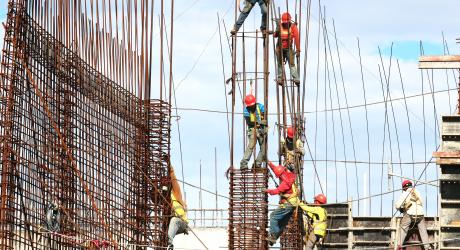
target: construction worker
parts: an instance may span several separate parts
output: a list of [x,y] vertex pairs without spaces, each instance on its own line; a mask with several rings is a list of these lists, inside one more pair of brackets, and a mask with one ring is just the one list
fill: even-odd
[[299,75],[297,71],[292,43],[294,41],[296,49],[295,53],[298,58],[300,55],[300,41],[299,32],[296,24],[291,21],[291,15],[287,12],[282,14],[281,21],[281,27],[277,23],[277,28],[274,34],[274,37],[279,37],[276,48],[277,60],[278,64],[277,75],[277,83],[282,85],[284,81],[283,80],[284,62],[286,59],[289,63],[290,68],[290,72],[292,80],[297,86],[300,84]]
[[420,237],[425,249],[432,249],[429,243],[425,220],[424,219],[424,211],[420,194],[413,186],[413,183],[409,180],[404,180],[402,183],[402,187],[403,191],[399,198],[395,204],[396,209],[403,213],[403,217],[400,223],[400,233],[398,250],[403,249],[402,246],[407,235],[408,230],[410,229],[410,225],[417,226],[419,230]]
[[288,127],[287,131],[287,135],[285,139],[281,139],[281,155],[285,156],[284,157],[284,162],[282,163],[286,166],[291,164],[295,165],[297,159],[301,159],[301,158],[304,154],[304,149],[303,142],[299,139],[296,140],[295,145],[294,143],[294,139],[295,129],[292,127]]
[[296,176],[292,164],[285,167],[281,165],[276,166],[272,162],[268,162],[268,164],[275,175],[275,176],[279,178],[280,182],[279,186],[275,189],[267,189],[266,192],[271,195],[280,195],[280,200],[279,205],[270,215],[270,226],[269,235],[267,239],[268,242],[271,246],[274,245],[288,223],[295,209],[300,203],[298,196],[298,190],[295,184]]
[[174,237],[178,234],[188,234],[188,222],[185,207],[186,209],[186,202],[182,199],[182,195],[181,190],[172,166],[169,171],[171,182],[171,199],[172,217],[169,224],[168,231],[168,250],[173,249],[173,241]]
[[235,35],[243,24],[245,20],[256,3],[258,3],[260,7],[262,16],[262,17],[260,29],[265,35],[266,27],[268,4],[268,0],[245,0],[245,4],[243,9],[240,14],[231,32],[232,35]]
[[250,159],[256,144],[256,139],[257,139],[260,149],[254,164],[256,168],[260,168],[262,164],[265,159],[266,152],[265,146],[267,134],[267,122],[265,119],[265,110],[264,105],[256,102],[256,98],[251,93],[245,97],[245,102],[246,106],[244,109],[244,116],[248,127],[247,132],[247,138],[248,142],[243,158],[240,163],[240,169],[248,169],[248,163]]
[[327,213],[325,209],[320,206],[327,203],[327,197],[323,194],[319,194],[314,197],[314,202],[315,206],[311,206],[307,205],[302,202],[300,205],[301,209],[307,214],[304,217],[304,222],[305,228],[308,228],[308,232],[306,237],[306,250],[311,250],[318,244],[322,244],[326,233],[327,225]]

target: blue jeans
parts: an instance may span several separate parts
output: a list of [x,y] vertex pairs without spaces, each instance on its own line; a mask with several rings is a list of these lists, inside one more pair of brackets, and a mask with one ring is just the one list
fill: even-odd
[[181,219],[177,217],[172,217],[169,224],[168,231],[168,244],[171,245],[173,244],[173,240],[176,235],[179,234],[183,233],[186,234],[187,232],[187,223],[185,222]]
[[234,27],[237,32],[243,24],[245,20],[256,3],[258,3],[260,7],[262,16],[261,24],[260,28],[261,30],[265,30],[266,28],[267,8],[268,10],[267,5],[264,0],[245,0],[245,5],[236,22]]
[[270,234],[274,235],[276,239],[279,238],[279,237],[288,223],[292,215],[295,207],[289,204],[286,204],[284,208],[280,206],[271,213],[270,218]]

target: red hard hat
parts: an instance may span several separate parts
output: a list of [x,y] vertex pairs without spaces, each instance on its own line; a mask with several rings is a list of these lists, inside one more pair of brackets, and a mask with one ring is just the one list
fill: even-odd
[[285,168],[281,165],[277,165],[273,164],[270,160],[268,163],[268,164],[274,173],[276,177],[280,177],[282,175],[285,170]]
[[314,201],[319,203],[320,204],[325,204],[327,203],[327,199],[325,195],[323,194],[319,194],[314,197]]
[[281,23],[290,23],[291,21],[291,16],[288,12],[284,12],[286,13],[283,13],[281,19]]
[[287,132],[287,137],[289,138],[293,138],[294,136],[295,131],[293,127],[288,127]]
[[413,183],[409,180],[404,180],[402,183],[402,188],[408,187],[413,185]]
[[245,104],[248,106],[252,106],[256,103],[256,99],[254,95],[250,94],[246,96],[245,99]]

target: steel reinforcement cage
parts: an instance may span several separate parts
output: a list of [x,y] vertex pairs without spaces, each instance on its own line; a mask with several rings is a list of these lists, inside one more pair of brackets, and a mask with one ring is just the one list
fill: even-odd
[[1,158],[0,249],[73,249],[77,247],[87,248],[102,243],[111,248],[118,249],[122,245],[130,244],[139,248],[154,247],[160,249],[166,246],[168,221],[170,212],[169,175],[170,105],[162,100],[141,100],[98,72],[34,21],[28,14],[24,5],[10,1],[5,31],[0,84],[0,128]]
[[234,169],[230,170],[230,192],[229,215],[229,249],[260,249],[258,250],[268,249],[267,235],[268,221],[268,197],[265,191],[268,185],[268,168],[261,169],[246,170]]

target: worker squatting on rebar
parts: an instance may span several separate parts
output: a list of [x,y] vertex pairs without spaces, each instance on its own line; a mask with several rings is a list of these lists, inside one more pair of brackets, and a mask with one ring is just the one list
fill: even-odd
[[240,14],[234,26],[231,31],[231,34],[234,35],[236,34],[243,24],[245,20],[256,3],[258,3],[260,7],[262,16],[260,30],[261,30],[263,34],[265,34],[266,28],[268,5],[269,0],[245,0],[245,4],[243,9]]
[[398,243],[399,244],[398,249],[403,249],[400,245],[404,245],[404,241],[410,228],[410,225],[417,226],[418,228],[421,240],[424,245],[424,249],[434,249],[430,245],[424,217],[424,211],[420,194],[413,186],[412,182],[409,180],[404,180],[402,183],[402,187],[403,191],[399,198],[395,204],[395,208],[399,210],[404,215],[400,223],[400,235]]
[[280,205],[270,214],[270,230],[267,240],[271,246],[274,245],[288,223],[290,218],[296,209],[301,208],[306,214],[303,222],[308,224],[310,229],[307,240],[306,249],[313,249],[315,245],[321,243],[326,233],[327,225],[327,213],[325,209],[316,205],[326,204],[327,200],[323,194],[319,194],[315,197],[314,202],[316,206],[308,206],[298,198],[298,189],[295,182],[297,176],[292,165],[285,167],[281,165],[276,166],[271,162],[267,162],[274,174],[280,179],[280,185],[275,189],[267,189],[266,192],[271,195],[280,195]]
[[247,127],[247,146],[242,159],[240,163],[240,169],[247,169],[250,158],[256,145],[256,138],[260,148],[254,164],[255,168],[259,168],[261,167],[266,155],[266,147],[265,147],[267,136],[267,122],[265,118],[265,109],[263,104],[257,103],[254,95],[250,94],[245,97],[245,102],[246,106],[244,109],[244,117],[246,121]]
[[299,76],[295,62],[293,43],[294,42],[296,50],[295,53],[298,58],[300,55],[300,41],[299,32],[296,24],[292,22],[290,14],[287,12],[282,14],[281,21],[280,20],[281,25],[277,21],[277,27],[273,37],[279,37],[276,47],[277,69],[277,83],[281,86],[284,82],[283,76],[284,62],[288,61],[292,80],[298,87],[300,83]]

